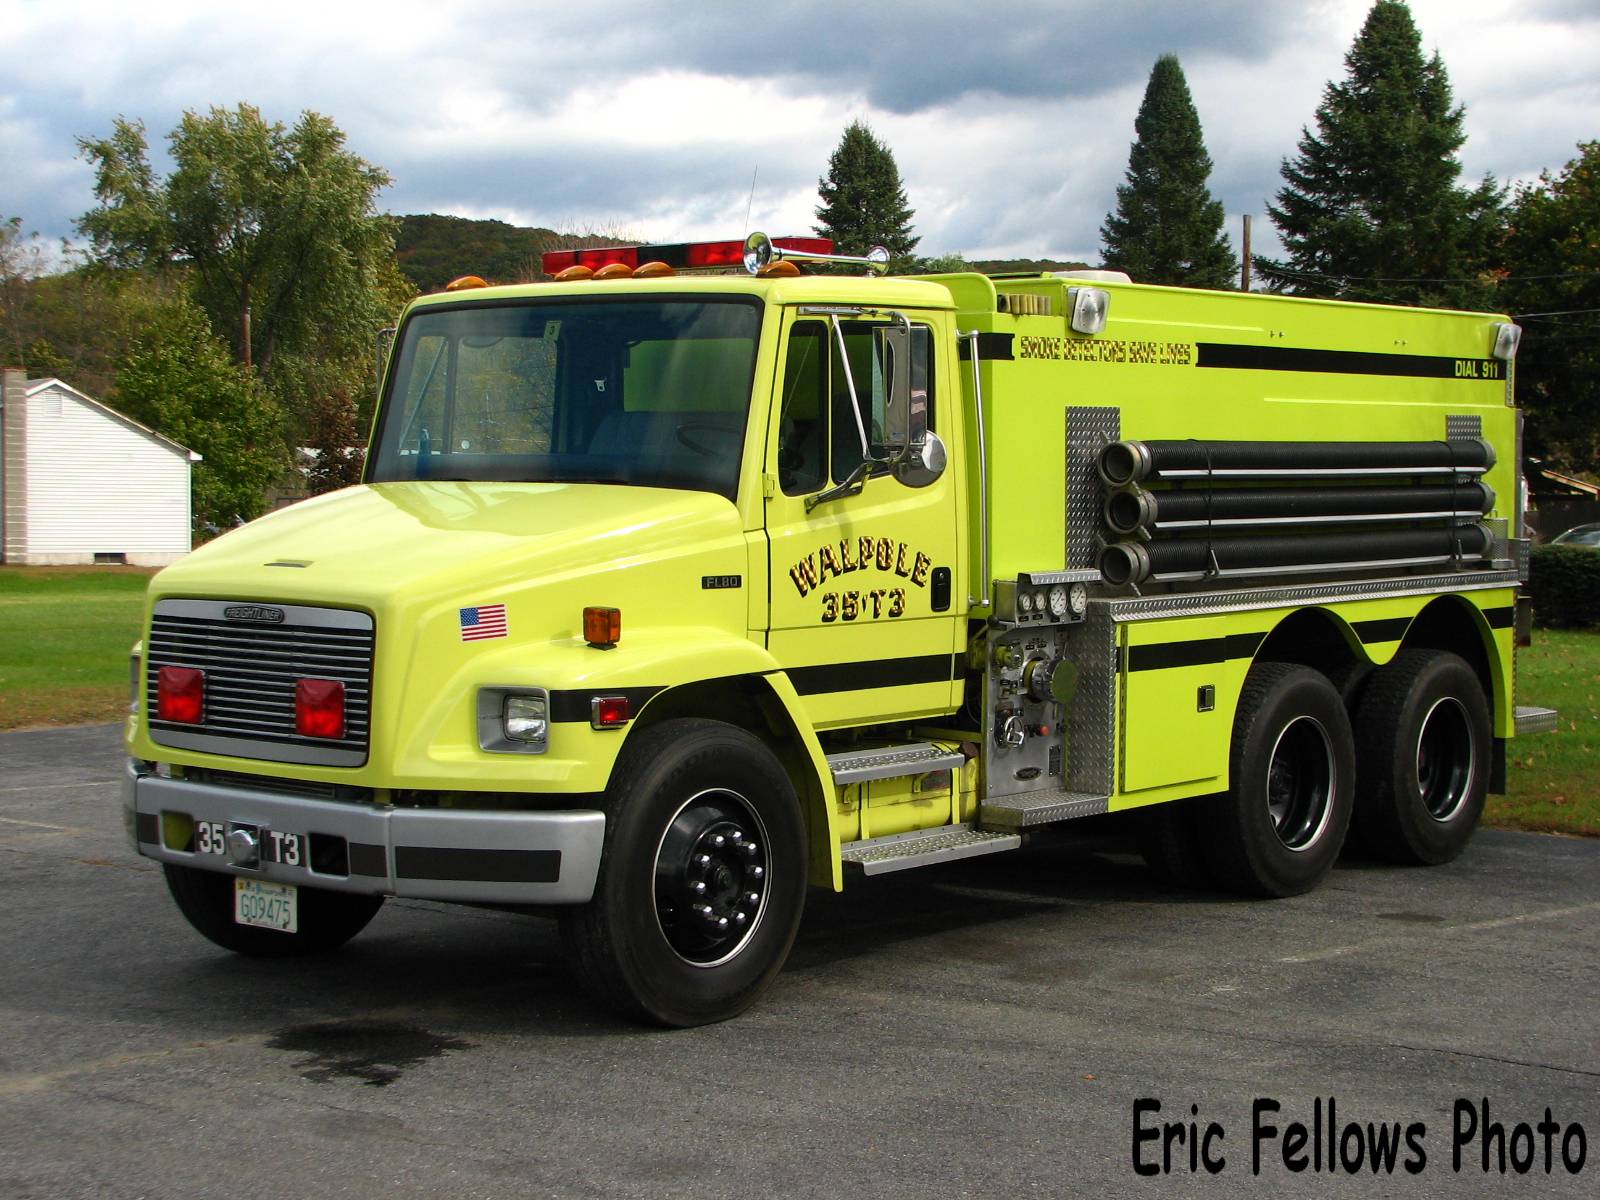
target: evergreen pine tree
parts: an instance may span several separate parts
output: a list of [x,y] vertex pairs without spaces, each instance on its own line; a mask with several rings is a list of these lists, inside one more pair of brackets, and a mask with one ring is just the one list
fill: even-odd
[[903,269],[919,239],[911,234],[912,210],[909,205],[892,152],[874,136],[866,124],[858,120],[849,124],[830,160],[827,175],[819,180],[819,193],[823,203],[815,210],[819,223],[815,228],[816,234],[833,239],[836,253],[859,255],[880,244],[891,253],[891,269]]
[[1214,288],[1232,287],[1238,271],[1238,263],[1223,229],[1224,209],[1206,187],[1212,164],[1204,146],[1200,121],[1177,56],[1163,55],[1153,67],[1135,123],[1136,137],[1130,152],[1125,184],[1118,187],[1116,211],[1107,216],[1102,228],[1104,266],[1125,271],[1140,282]]
[[1317,134],[1303,129],[1297,158],[1283,162],[1284,186],[1268,209],[1287,249],[1287,261],[1257,260],[1261,272],[1273,285],[1303,294],[1414,304],[1474,305],[1484,299],[1474,276],[1488,265],[1501,220],[1502,191],[1490,177],[1469,191],[1457,185],[1461,167],[1455,155],[1465,140],[1462,108],[1454,105],[1445,67],[1438,55],[1423,58],[1419,33],[1404,0],[1377,0],[1346,57],[1347,79],[1329,84],[1316,114]]

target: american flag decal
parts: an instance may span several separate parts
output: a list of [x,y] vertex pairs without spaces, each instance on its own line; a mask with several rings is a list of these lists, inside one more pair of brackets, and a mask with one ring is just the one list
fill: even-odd
[[505,637],[509,634],[505,604],[493,604],[459,609],[461,638],[463,642]]

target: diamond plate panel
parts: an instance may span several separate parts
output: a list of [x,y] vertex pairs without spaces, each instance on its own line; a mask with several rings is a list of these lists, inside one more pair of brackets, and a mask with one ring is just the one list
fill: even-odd
[[1065,563],[1068,569],[1095,568],[1098,546],[1097,539],[1105,496],[1103,483],[1096,470],[1098,455],[1104,446],[1120,439],[1120,408],[1099,406],[1068,406],[1066,414],[1066,470],[1065,489],[1067,502]]
[[1477,439],[1482,437],[1482,421],[1479,415],[1470,415],[1448,414],[1446,418],[1446,440],[1456,440]]
[[1110,799],[1105,795],[1089,795],[1060,791],[1056,792],[1041,792],[984,804],[980,808],[980,818],[983,828],[993,830],[1016,830],[1106,813]]
[[1084,794],[1111,796],[1115,789],[1118,677],[1117,673],[1116,626],[1109,603],[1092,600],[1085,621],[1069,628],[1066,634],[1066,654],[1079,668],[1079,685],[1067,715],[1068,757],[1064,790]]

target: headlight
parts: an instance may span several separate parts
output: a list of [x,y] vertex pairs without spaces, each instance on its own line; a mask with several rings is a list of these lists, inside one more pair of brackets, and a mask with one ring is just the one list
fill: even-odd
[[499,686],[479,688],[477,704],[477,729],[479,747],[486,751],[505,753],[542,754],[548,749],[549,703],[547,691],[539,688]]
[[548,704],[544,695],[507,695],[503,703],[502,723],[504,734],[509,740],[528,743],[546,743],[548,734]]

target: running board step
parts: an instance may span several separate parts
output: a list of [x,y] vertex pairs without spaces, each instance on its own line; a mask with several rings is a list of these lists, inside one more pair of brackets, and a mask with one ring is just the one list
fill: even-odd
[[1020,835],[976,830],[969,825],[956,825],[847,843],[840,850],[844,864],[859,867],[865,875],[875,875],[1019,848],[1021,841]]
[[929,742],[842,752],[826,756],[835,783],[842,786],[870,780],[921,774],[934,771],[960,768],[967,761],[959,751],[948,751]]
[[1109,796],[1061,791],[1046,791],[988,800],[980,806],[979,823],[984,830],[997,831],[1019,830],[1108,812]]
[[1540,707],[1518,706],[1515,710],[1515,731],[1518,736],[1537,733],[1554,731],[1558,729],[1559,714],[1558,710]]

